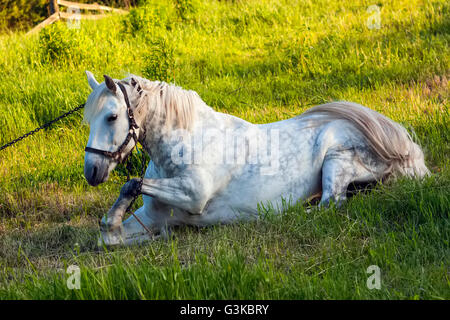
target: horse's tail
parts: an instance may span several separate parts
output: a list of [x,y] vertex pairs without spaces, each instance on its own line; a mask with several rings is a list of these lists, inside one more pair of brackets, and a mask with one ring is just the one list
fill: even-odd
[[323,114],[328,120],[337,119],[344,119],[352,123],[365,137],[369,145],[373,151],[381,160],[387,164],[387,168],[385,172],[385,176],[392,175],[396,176],[401,175],[413,177],[424,177],[430,173],[424,162],[424,155],[421,149],[412,139],[410,135],[404,127],[388,118],[375,111],[358,104],[349,102],[333,102],[314,107],[308,110],[301,115],[304,116],[315,114]]

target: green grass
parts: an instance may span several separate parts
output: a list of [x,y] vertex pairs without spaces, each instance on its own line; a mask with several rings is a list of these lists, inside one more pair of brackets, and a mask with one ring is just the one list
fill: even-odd
[[[118,172],[106,183],[96,188],[88,186],[83,176],[83,159],[89,128],[81,123],[80,113],[0,153],[0,299],[102,299],[107,298],[166,299],[282,299],[449,299],[450,125],[448,108],[450,67],[450,7],[447,1],[377,1],[381,11],[381,29],[369,29],[366,25],[370,1],[206,1],[152,2],[126,17],[117,16],[94,22],[82,22],[80,30],[67,29],[63,23],[52,26],[33,36],[17,33],[0,35],[0,145],[85,101],[90,91],[83,71],[92,70],[99,80],[104,73],[120,79],[128,72],[171,80],[185,88],[195,90],[213,108],[259,124],[289,118],[314,105],[334,100],[347,100],[360,103],[383,113],[412,130],[425,151],[426,161],[434,176],[421,182],[401,180],[378,186],[371,192],[354,196],[344,207],[305,211],[302,205],[288,205],[281,216],[267,210],[260,221],[205,229],[183,228],[175,230],[175,240],[151,242],[143,246],[105,251],[97,249],[98,221],[113,203],[124,180]],[[73,263],[82,269],[81,290],[67,290],[65,268]],[[366,268],[376,264],[381,268],[382,290],[368,290]],[[180,7],[182,2],[193,6]]]

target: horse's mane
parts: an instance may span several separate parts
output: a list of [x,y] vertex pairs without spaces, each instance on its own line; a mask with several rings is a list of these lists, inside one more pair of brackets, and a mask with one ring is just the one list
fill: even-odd
[[186,90],[176,85],[158,81],[152,81],[132,75],[131,78],[136,80],[142,89],[141,97],[138,108],[147,106],[157,119],[165,119],[164,127],[169,128],[179,128],[189,130],[192,126],[194,120],[196,108],[205,104],[198,94],[194,91],[190,90]]
[[[137,108],[147,108],[152,114],[152,119],[160,119],[163,123],[163,128],[169,129],[178,128],[189,130],[194,122],[195,111],[197,107],[205,104],[196,92],[191,90],[187,90],[175,85],[160,81],[152,81],[135,75],[131,75],[122,81],[133,86],[133,94],[139,95],[137,104]],[[105,100],[110,93],[103,82],[88,98],[84,112],[84,121],[88,122],[99,112],[103,105]]]

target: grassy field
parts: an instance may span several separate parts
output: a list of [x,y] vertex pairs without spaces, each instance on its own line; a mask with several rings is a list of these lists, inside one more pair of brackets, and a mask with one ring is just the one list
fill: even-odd
[[[212,108],[258,123],[287,119],[314,105],[335,100],[355,101],[381,112],[406,126],[423,147],[432,176],[422,181],[399,180],[375,187],[372,191],[355,195],[344,207],[307,211],[302,204],[289,204],[280,216],[267,209],[257,222],[201,229],[183,228],[176,230],[174,239],[149,243],[144,246],[106,251],[97,249],[98,221],[116,199],[124,178],[119,169],[108,182],[95,188],[88,186],[83,176],[84,149],[89,131],[78,114],[0,153],[0,299],[414,299],[450,299],[450,293],[450,167],[450,117],[449,113],[450,47],[450,6],[448,1],[401,0],[397,1],[227,1],[155,1],[124,16],[115,16],[95,22],[81,22],[81,29],[71,29],[64,23],[55,24],[32,36],[16,33],[0,35],[0,145],[5,143],[85,101],[90,91],[83,70],[91,70],[99,80],[104,73],[119,79],[132,72],[153,79],[167,80],[196,91]],[[70,264],[81,267],[81,290],[68,290],[66,269]],[[366,285],[369,265],[378,265],[381,271],[381,290],[369,290]],[[367,22],[373,14],[366,9],[375,3],[380,10],[380,28],[369,28]]]

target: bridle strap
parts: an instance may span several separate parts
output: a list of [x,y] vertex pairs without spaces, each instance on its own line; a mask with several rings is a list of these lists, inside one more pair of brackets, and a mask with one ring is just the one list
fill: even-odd
[[[124,141],[119,147],[117,151],[113,152],[98,149],[89,147],[85,147],[85,151],[102,155],[111,158],[116,161],[120,163],[124,161],[128,157],[128,153],[126,156],[122,157],[122,153],[132,138],[137,145],[138,139],[135,130],[139,128],[135,121],[133,111],[130,104],[129,100],[128,95],[124,86],[121,82],[116,82],[122,92],[127,108],[127,114],[129,121],[129,131],[127,136]],[[133,149],[132,147],[130,153],[131,153]]]

